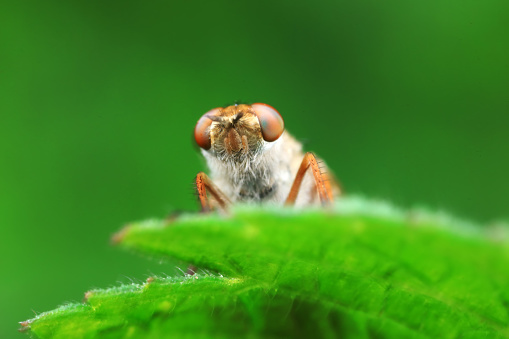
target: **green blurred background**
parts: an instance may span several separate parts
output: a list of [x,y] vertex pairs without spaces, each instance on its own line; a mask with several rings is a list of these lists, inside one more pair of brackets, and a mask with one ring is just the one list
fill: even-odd
[[152,273],[174,273],[174,266],[119,251],[109,245],[109,236],[128,221],[164,216],[175,209],[198,210],[189,183],[205,165],[190,139],[195,122],[206,110],[237,101],[270,103],[282,113],[288,130],[326,160],[349,192],[389,199],[403,206],[425,205],[483,222],[509,217],[509,164],[507,148],[509,141],[509,1],[383,1],[367,0],[306,2],[284,1],[235,2],[231,1],[121,1],[14,1],[2,4],[0,12],[0,267],[0,338],[20,337],[16,323],[68,301],[80,300],[86,290],[144,278]]

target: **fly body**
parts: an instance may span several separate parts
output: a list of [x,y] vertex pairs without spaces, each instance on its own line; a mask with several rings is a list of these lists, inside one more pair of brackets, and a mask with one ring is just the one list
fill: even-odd
[[[331,175],[326,173],[325,164],[317,160],[312,153],[303,153],[301,144],[285,130],[282,116],[272,107],[266,104],[256,103],[251,105],[240,104],[211,110],[202,116],[196,125],[194,135],[197,143],[200,147],[210,169],[210,178],[203,173],[199,173],[196,179],[197,192],[203,209],[208,210],[216,206],[226,209],[229,204],[237,202],[270,203],[281,204],[285,203],[304,206],[316,203],[329,204],[334,196],[339,193],[339,187],[330,181]],[[213,198],[211,203],[209,195]]]

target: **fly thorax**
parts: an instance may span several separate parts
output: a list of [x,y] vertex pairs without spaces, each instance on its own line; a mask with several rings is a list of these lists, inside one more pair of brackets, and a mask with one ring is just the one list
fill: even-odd
[[234,158],[211,152],[203,152],[207,160],[211,173],[212,179],[218,184],[220,189],[233,201],[258,202],[273,200],[278,196],[278,191],[280,187],[278,180],[280,173],[282,162],[286,162],[279,149],[281,146],[279,140],[271,143],[266,143],[255,152],[242,156]]

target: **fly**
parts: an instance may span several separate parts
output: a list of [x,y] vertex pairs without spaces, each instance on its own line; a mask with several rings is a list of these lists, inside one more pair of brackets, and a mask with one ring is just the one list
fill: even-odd
[[334,197],[340,195],[340,188],[328,171],[326,165],[309,152],[303,153],[301,144],[285,130],[283,119],[277,110],[267,104],[255,103],[250,105],[239,104],[213,109],[203,115],[197,122],[194,132],[195,140],[207,162],[210,172],[210,177],[203,172],[198,173],[195,179],[197,193],[203,211],[209,211],[217,207],[227,210],[230,205],[237,202],[254,203],[269,203],[302,206],[308,206],[316,204],[329,205],[333,202]]

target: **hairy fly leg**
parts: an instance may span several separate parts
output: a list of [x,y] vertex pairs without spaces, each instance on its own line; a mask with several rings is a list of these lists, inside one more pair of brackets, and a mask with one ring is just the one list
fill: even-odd
[[204,172],[199,172],[197,175],[195,180],[196,184],[196,190],[198,194],[198,198],[201,204],[202,212],[208,212],[212,210],[215,204],[211,203],[209,196],[206,194],[209,193],[212,197],[217,203],[217,204],[222,210],[226,211],[231,203],[230,201],[224,194],[212,181]]
[[326,173],[322,173],[317,160],[313,153],[307,152],[304,156],[285,203],[285,205],[293,205],[297,198],[304,177],[308,169],[312,172],[316,189],[322,205],[330,205],[333,201],[333,196],[331,187]]

